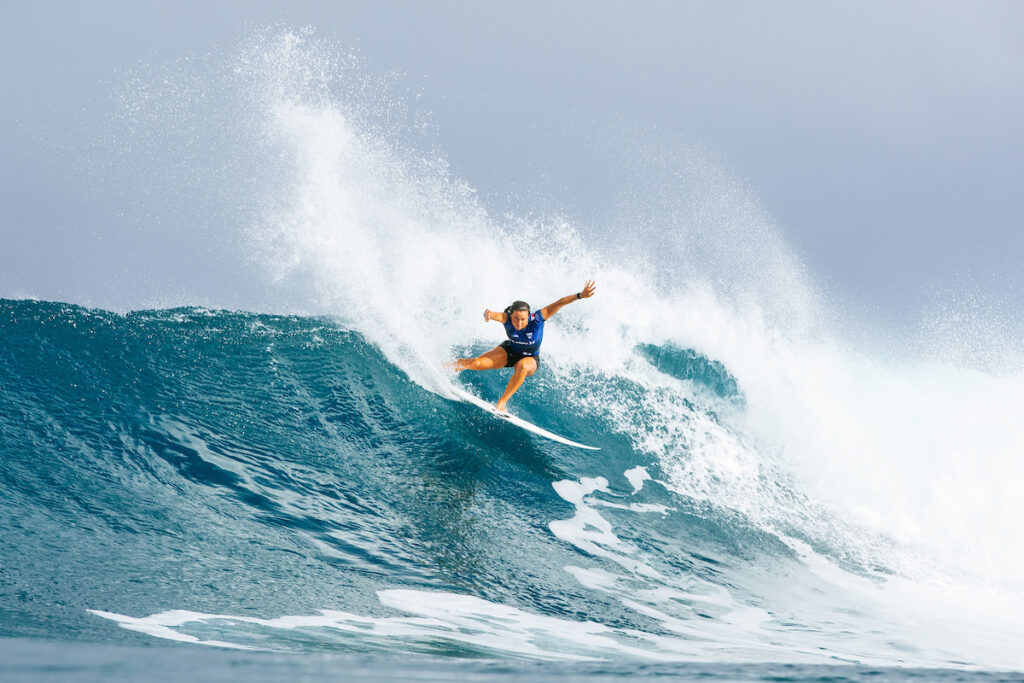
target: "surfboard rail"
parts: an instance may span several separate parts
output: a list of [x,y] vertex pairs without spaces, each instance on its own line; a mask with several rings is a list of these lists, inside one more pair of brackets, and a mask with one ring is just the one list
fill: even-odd
[[542,428],[512,414],[499,411],[493,404],[489,403],[460,387],[452,385],[453,392],[460,400],[480,408],[525,430],[561,444],[588,450],[601,450],[600,448],[583,444],[572,440]]

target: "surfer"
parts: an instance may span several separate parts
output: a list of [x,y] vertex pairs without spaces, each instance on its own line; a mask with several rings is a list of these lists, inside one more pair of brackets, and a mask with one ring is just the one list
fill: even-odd
[[447,367],[457,372],[464,370],[487,370],[496,368],[513,367],[514,372],[496,406],[499,411],[507,412],[506,404],[527,378],[538,370],[540,359],[539,354],[545,322],[566,305],[580,299],[592,297],[596,288],[594,281],[587,281],[583,290],[561,298],[545,307],[531,313],[530,307],[525,301],[516,301],[502,312],[484,311],[484,320],[503,323],[508,339],[503,343],[475,358],[463,358],[450,362]]

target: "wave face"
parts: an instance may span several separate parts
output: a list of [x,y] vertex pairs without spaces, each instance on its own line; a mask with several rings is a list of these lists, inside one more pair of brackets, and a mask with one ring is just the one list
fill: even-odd
[[[679,487],[643,444],[665,429],[654,417],[644,440],[624,432],[616,416],[578,407],[579,389],[547,368],[531,379],[517,403],[520,414],[558,432],[601,447],[600,452],[584,452],[547,441],[420,387],[363,337],[330,319],[236,313],[190,308],[120,314],[57,303],[3,300],[0,304],[0,453],[3,636],[92,639],[104,630],[102,616],[133,632],[194,643],[288,651],[349,651],[543,659],[677,660],[931,665],[1012,665],[1013,652],[994,629],[972,636],[934,604],[903,614],[893,610],[894,569],[860,563],[843,545],[816,535],[815,527],[773,524]],[[683,373],[689,396],[673,419],[730,439],[721,392],[724,369],[689,350],[642,348],[636,354]],[[655,388],[598,375],[583,378],[624,405],[641,404]],[[496,396],[505,378],[496,372],[465,378],[483,395]],[[679,443],[681,463],[699,477],[698,464]]]

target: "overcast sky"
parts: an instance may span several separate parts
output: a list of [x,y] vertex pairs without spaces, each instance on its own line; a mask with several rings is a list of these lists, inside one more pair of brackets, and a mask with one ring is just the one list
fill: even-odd
[[[438,142],[457,173],[488,199],[533,193],[584,218],[599,216],[616,173],[606,167],[609,130],[702,146],[752,189],[788,241],[827,289],[867,309],[876,307],[891,316],[911,315],[937,291],[977,288],[986,296],[1024,303],[1024,9],[1021,2],[385,2],[27,2],[7,0],[0,9],[6,37],[0,44],[0,235],[0,296],[34,296],[117,306],[121,275],[102,238],[118,207],[77,176],[71,150],[129,69],[232,48],[260,25],[313,26],[319,36],[358,49],[369,69],[399,72],[431,112]],[[129,249],[148,249],[143,240]]]

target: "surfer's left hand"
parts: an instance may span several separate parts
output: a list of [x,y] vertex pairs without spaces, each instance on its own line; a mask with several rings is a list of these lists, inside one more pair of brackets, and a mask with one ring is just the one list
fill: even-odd
[[594,295],[596,288],[596,283],[592,280],[588,280],[585,285],[584,289],[580,293],[580,298],[588,298]]

